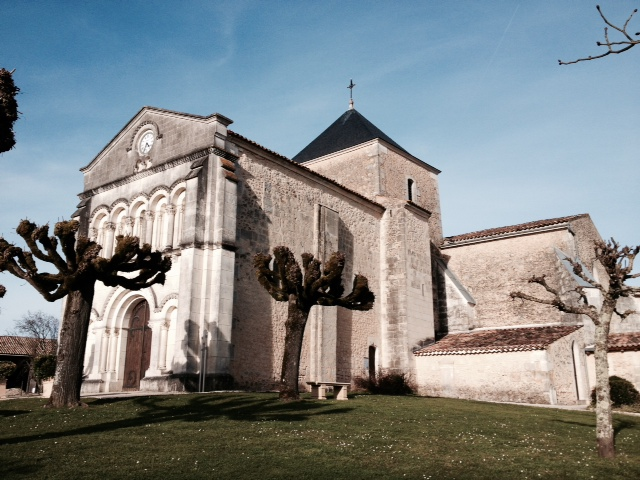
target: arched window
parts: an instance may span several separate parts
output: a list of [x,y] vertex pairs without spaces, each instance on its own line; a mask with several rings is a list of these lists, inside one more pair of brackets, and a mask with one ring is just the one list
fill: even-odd
[[409,178],[407,181],[407,198],[410,202],[414,200],[414,195],[415,183],[413,179]]
[[368,370],[369,378],[374,379],[375,379],[376,375],[376,348],[374,345],[370,345],[368,351]]

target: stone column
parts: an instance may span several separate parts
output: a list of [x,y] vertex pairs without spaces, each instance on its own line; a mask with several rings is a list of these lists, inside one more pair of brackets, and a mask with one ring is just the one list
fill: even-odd
[[145,230],[144,243],[151,245],[153,240],[153,230],[154,216],[154,212],[150,211],[145,211]]
[[105,232],[105,242],[103,252],[103,256],[106,258],[111,258],[113,253],[114,245],[114,236],[115,232],[116,224],[112,222],[105,222],[103,227]]
[[174,242],[173,238],[174,232],[174,223],[176,212],[176,207],[173,205],[167,205],[165,210],[166,216],[165,235],[164,248],[172,249]]
[[111,336],[109,350],[108,362],[107,371],[110,372],[115,372],[116,368],[116,355],[118,348],[119,333],[119,329],[115,329]]
[[133,230],[135,221],[134,217],[130,216],[127,216],[123,218],[123,223],[124,229],[123,233],[125,236],[129,236],[133,235]]
[[166,321],[161,324],[160,329],[160,345],[158,359],[158,368],[161,372],[166,370],[167,342],[168,339],[169,321]]
[[152,377],[159,376],[160,372],[158,366],[158,362],[159,352],[161,348],[161,331],[164,320],[163,318],[154,318],[150,320],[149,325],[152,331],[152,335],[150,359],[149,367],[145,373],[145,377]]
[[154,230],[153,237],[153,241],[152,245],[154,248],[159,250],[162,249],[164,241],[164,236],[163,232],[164,228],[164,212],[162,210],[155,212]]
[[183,222],[185,207],[184,202],[177,207],[177,211],[176,218],[174,224],[173,248],[179,248],[182,242],[182,232]]
[[105,329],[102,335],[101,342],[100,351],[99,356],[100,354],[99,372],[103,373],[107,371],[107,361],[109,349],[109,343],[110,339],[109,330]]

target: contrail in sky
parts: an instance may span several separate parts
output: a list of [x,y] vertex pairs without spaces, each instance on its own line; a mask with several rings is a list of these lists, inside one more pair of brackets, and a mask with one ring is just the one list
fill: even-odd
[[492,54],[490,59],[486,67],[483,75],[481,81],[483,81],[489,69],[492,64],[497,53],[500,48],[507,33],[516,15],[519,8],[519,3],[515,9],[505,29],[504,30],[500,39]]

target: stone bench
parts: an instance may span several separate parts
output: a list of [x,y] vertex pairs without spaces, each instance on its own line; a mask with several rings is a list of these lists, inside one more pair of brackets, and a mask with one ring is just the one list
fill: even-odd
[[326,391],[327,387],[334,387],[334,400],[348,400],[347,394],[350,383],[336,382],[307,382],[308,385],[310,385],[312,389],[311,394],[313,399],[326,399]]

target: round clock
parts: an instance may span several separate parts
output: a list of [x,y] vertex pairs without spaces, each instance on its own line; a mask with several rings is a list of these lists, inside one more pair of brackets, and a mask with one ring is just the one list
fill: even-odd
[[139,142],[139,150],[140,154],[145,155],[150,151],[153,145],[155,138],[155,134],[151,131],[147,131],[149,132],[144,133],[141,138]]

